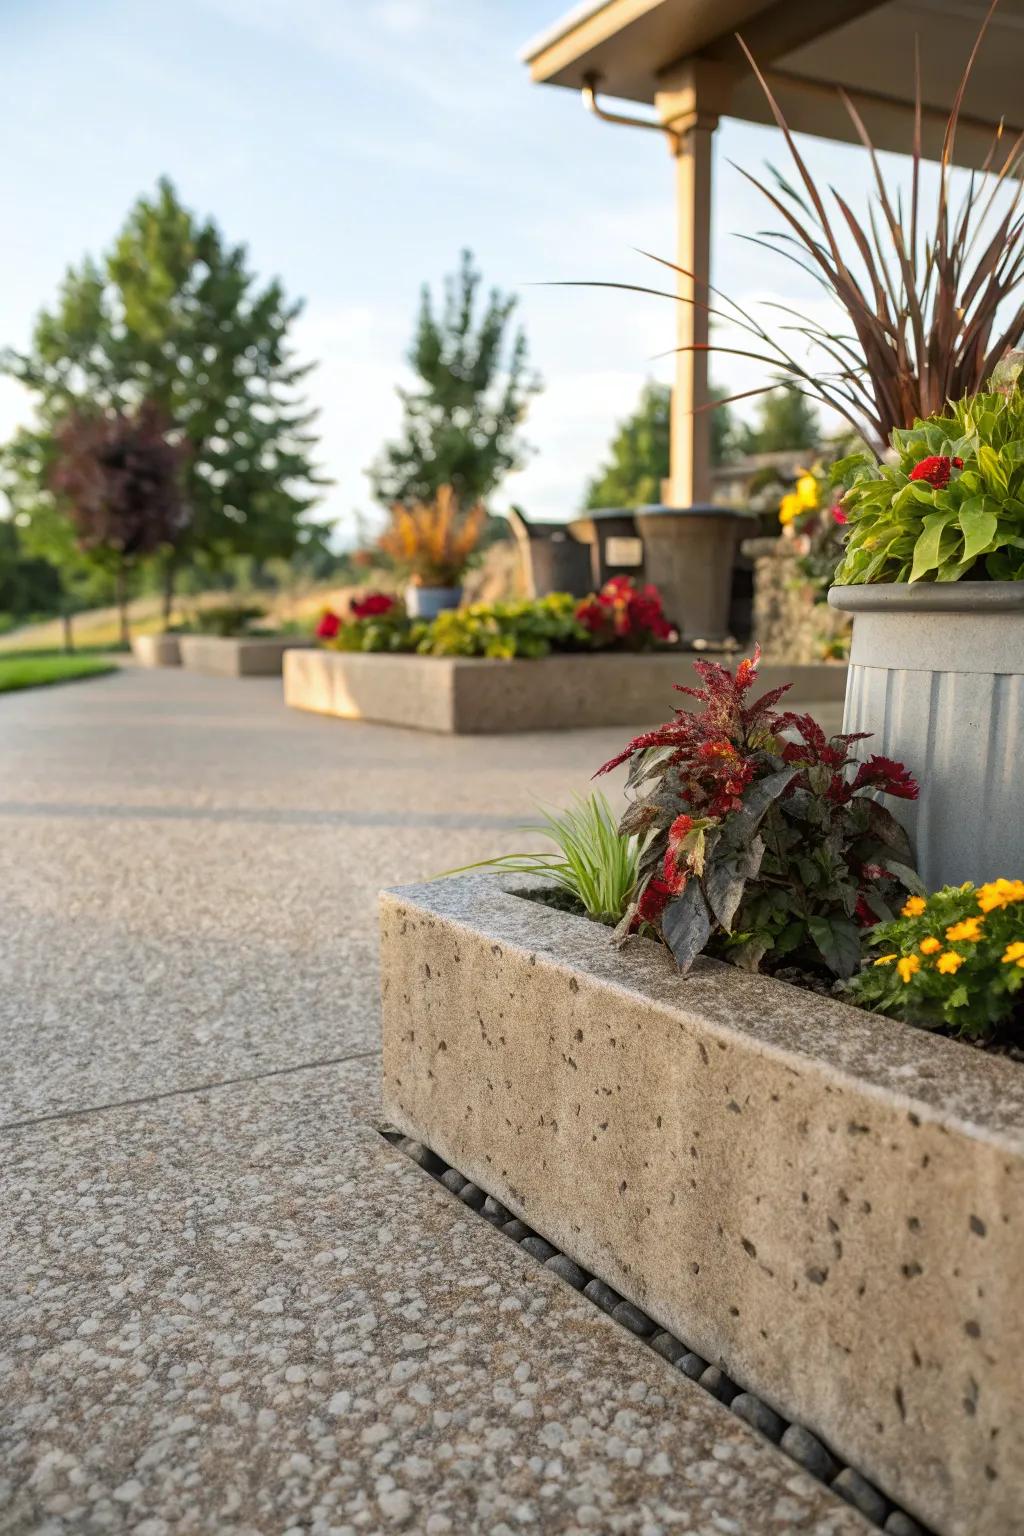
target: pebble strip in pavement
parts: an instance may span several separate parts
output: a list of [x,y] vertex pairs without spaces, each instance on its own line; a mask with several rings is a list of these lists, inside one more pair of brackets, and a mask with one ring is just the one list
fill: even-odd
[[518,1244],[525,1251],[629,1331],[781,1449],[802,1468],[831,1489],[888,1536],[932,1536],[929,1530],[896,1506],[879,1489],[854,1468],[840,1462],[813,1433],[800,1424],[787,1421],[758,1396],[744,1390],[715,1364],[708,1362],[597,1277],[592,1275],[519,1219],[502,1204],[419,1141],[387,1129],[382,1134],[463,1203]]

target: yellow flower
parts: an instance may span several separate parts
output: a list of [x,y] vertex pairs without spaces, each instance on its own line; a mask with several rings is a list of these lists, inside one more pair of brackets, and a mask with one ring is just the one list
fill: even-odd
[[819,506],[819,493],[817,480],[814,475],[808,472],[803,472],[796,481],[795,494],[799,502],[801,509],[812,510]]
[[964,962],[965,957],[952,949],[941,954],[936,964],[938,971],[943,974],[955,974]]
[[919,896],[911,896],[907,901],[901,910],[901,914],[905,917],[914,917],[922,915],[926,909],[926,903],[925,899]]
[[982,918],[970,917],[959,922],[946,929],[946,939],[954,942],[967,941],[974,942],[981,938]]
[[804,509],[802,502],[796,494],[790,493],[783,497],[780,504],[779,517],[780,522],[784,527],[794,521]]
[[877,967],[887,965],[897,960],[897,955],[893,953],[881,957],[875,960],[873,964]]
[[921,969],[921,961],[917,955],[913,954],[899,959],[897,968],[903,984],[908,984],[912,977]]
[[977,900],[982,912],[988,913],[998,908],[1004,908],[1012,903],[1024,901],[1024,881],[1020,880],[1009,881],[1003,877],[979,887],[977,894]]
[[926,955],[931,955],[937,953],[942,947],[941,941],[933,936],[929,936],[920,942],[919,947],[920,951]]
[[1015,963],[1024,970],[1024,942],[1020,941],[1015,941],[1008,945],[1002,959],[1002,963],[1006,964]]

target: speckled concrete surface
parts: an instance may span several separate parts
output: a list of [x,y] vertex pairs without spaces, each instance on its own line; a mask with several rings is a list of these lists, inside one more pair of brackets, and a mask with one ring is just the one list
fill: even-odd
[[3,1164],[14,1219],[3,1244],[4,1392],[8,1425],[0,1528],[7,1532],[246,1532],[559,1532],[825,1533],[856,1536],[861,1521],[720,1406],[460,1205],[369,1127],[377,1096],[373,1068],[363,1065],[310,1071],[50,1124],[11,1137]]
[[0,1172],[0,1532],[54,1536],[130,1531],[139,1536],[419,1533],[606,1532],[859,1535],[864,1522],[748,1428],[473,1215],[376,1134],[376,1064],[377,1018],[373,896],[378,886],[511,847],[533,796],[558,801],[619,743],[621,731],[465,743],[287,713],[277,684],[141,671],[0,700],[0,888],[5,894],[0,996],[6,1130]]

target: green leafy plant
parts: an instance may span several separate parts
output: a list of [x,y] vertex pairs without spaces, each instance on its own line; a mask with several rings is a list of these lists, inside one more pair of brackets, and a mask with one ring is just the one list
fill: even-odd
[[420,655],[486,657],[504,659],[544,657],[554,650],[588,649],[590,641],[589,633],[576,617],[577,600],[567,593],[553,593],[542,598],[489,604],[475,604],[441,613],[427,626],[416,647]]
[[636,882],[643,838],[620,832],[606,797],[598,791],[585,798],[577,796],[571,808],[560,812],[541,811],[542,821],[521,830],[549,839],[555,846],[555,852],[512,853],[446,872],[454,875],[473,869],[490,869],[535,875],[552,882],[581,905],[590,919],[612,925],[622,920]]
[[786,963],[847,977],[858,968],[861,953],[860,928],[893,917],[893,906],[918,886],[906,833],[873,795],[883,792],[902,798],[916,798],[917,785],[901,765],[877,756],[854,767],[849,750],[859,736],[827,736],[810,716],[778,712],[774,707],[787,690],[786,684],[749,703],[746,696],[755,682],[759,653],[732,672],[713,662],[694,663],[704,688],[681,688],[704,706],[700,711],[677,710],[674,721],[636,738],[599,772],[629,761],[627,788],[634,797],[619,825],[620,833],[645,838],[636,890],[619,929],[622,935],[646,926],[666,943],[683,971],[706,949],[750,970]]
[[1007,391],[977,394],[958,401],[945,411],[891,434],[895,463],[879,463],[871,455],[857,454],[838,462],[832,477],[848,487],[842,506],[849,520],[844,557],[835,575],[838,583],[956,581],[964,577],[1003,580],[1024,580],[1024,394],[1015,386]]
[[1024,1014],[1024,880],[999,879],[981,886],[947,887],[927,897],[911,896],[897,919],[877,926],[870,935],[870,943],[883,952],[848,983],[848,993],[857,1004],[929,1028],[942,1028],[967,1037],[984,1038],[1009,1025],[1021,1032]]
[[224,637],[234,637],[248,632],[254,622],[266,614],[262,607],[237,603],[201,608],[196,611],[189,626],[192,631],[200,634]]

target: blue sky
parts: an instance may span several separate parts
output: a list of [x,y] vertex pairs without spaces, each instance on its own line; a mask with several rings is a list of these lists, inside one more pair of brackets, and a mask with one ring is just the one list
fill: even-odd
[[[344,536],[356,510],[373,508],[362,471],[399,420],[394,386],[402,380],[421,281],[439,282],[465,244],[473,249],[488,281],[518,291],[534,362],[548,386],[532,407],[526,434],[536,453],[503,492],[537,517],[571,514],[617,420],[631,407],[647,375],[667,377],[670,365],[649,360],[673,345],[672,303],[625,294],[533,286],[554,278],[597,278],[647,282],[656,274],[632,247],[673,254],[672,163],[660,137],[595,123],[572,92],[532,86],[518,55],[524,43],[560,15],[561,0],[173,0],[9,0],[0,10],[0,84],[8,131],[0,178],[7,236],[0,247],[0,344],[24,344],[37,309],[51,300],[65,266],[108,246],[135,197],[169,173],[187,204],[216,218],[230,238],[247,242],[256,268],[308,302],[296,337],[304,356],[320,361],[309,392],[321,409],[322,461],[336,481],[325,506]],[[763,254],[730,235],[772,221],[727,160],[753,165],[783,156],[778,136],[768,130],[726,122],[719,131],[714,276],[740,300],[778,296],[816,304],[780,260],[771,271]],[[864,183],[857,150],[811,142],[812,161],[849,186]],[[0,380],[0,432],[6,433],[29,409],[17,385]],[[736,389],[759,381],[735,361],[717,374]]]

